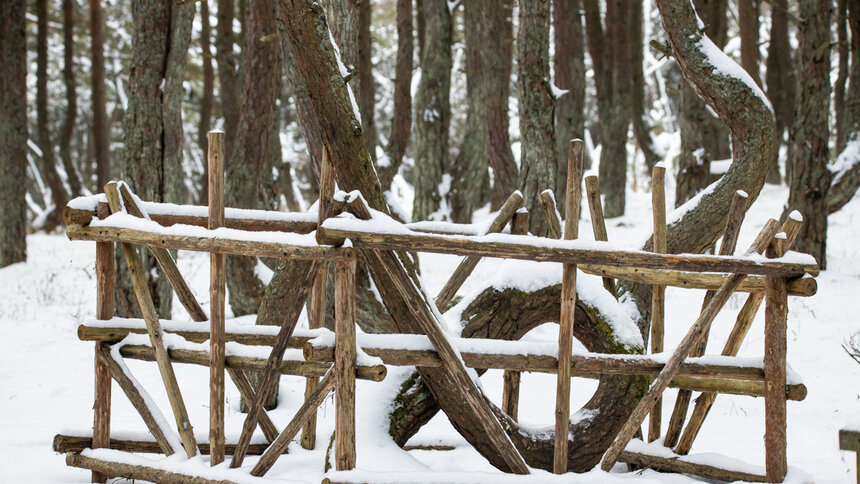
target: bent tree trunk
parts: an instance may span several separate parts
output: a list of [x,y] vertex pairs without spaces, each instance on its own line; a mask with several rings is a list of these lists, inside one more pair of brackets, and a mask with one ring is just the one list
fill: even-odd
[[[708,58],[692,7],[687,0],[658,0],[664,24],[685,77],[727,124],[733,136],[734,162],[727,174],[678,221],[669,228],[669,251],[700,252],[713,243],[721,232],[732,194],[739,189],[746,190],[753,201],[761,189],[770,159],[773,133],[772,115],[759,90],[737,77],[714,68],[730,61],[726,57],[715,61]],[[310,0],[280,0],[284,18],[294,19],[285,26],[292,43],[321,47],[295,51],[297,64],[307,85],[313,109],[327,123],[321,127],[323,142],[329,146],[340,186],[347,190],[360,190],[372,208],[388,213],[358,122],[352,111],[343,81],[339,75],[322,8]],[[400,441],[427,421],[428,407],[421,402],[435,399],[457,430],[491,463],[502,469],[507,467],[494,452],[483,428],[472,418],[444,370],[424,368],[404,386],[397,400],[411,400],[394,405],[398,410],[391,414],[391,434]],[[487,290],[470,306],[476,314],[466,313],[468,334],[489,337],[509,335],[513,339],[543,321],[556,320],[560,296],[557,288],[551,287],[528,292]],[[629,376],[602,380],[597,393],[586,406],[612,409],[599,419],[572,424],[568,467],[573,470],[587,470],[596,464],[613,437],[611,422],[622,422],[644,391],[644,384]],[[375,255],[368,251],[368,265],[382,299],[399,332],[415,333],[419,330],[406,305]],[[548,469],[552,460],[552,430],[538,438],[496,410],[508,434],[529,465]],[[619,351],[612,334],[595,335],[604,325],[580,303],[576,310],[577,334],[593,351]],[[299,263],[287,261],[276,273],[264,299],[264,306],[270,293],[282,298],[301,291],[301,281],[280,277]],[[630,288],[639,301],[650,300],[649,287]],[[400,253],[405,272],[413,274],[410,257]]]

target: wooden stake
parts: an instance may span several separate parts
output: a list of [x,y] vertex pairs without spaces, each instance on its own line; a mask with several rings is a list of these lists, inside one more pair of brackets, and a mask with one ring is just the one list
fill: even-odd
[[[654,405],[671,380],[677,373],[680,365],[710,325],[718,313],[746,274],[733,274],[715,294],[705,309],[701,313],[686,335],[667,362],[664,368],[653,382],[645,396],[639,402],[619,432],[615,440],[604,455],[601,466],[604,471],[609,471],[617,461],[619,455],[624,449],[650,410]],[[779,223],[772,219],[767,222],[747,254],[762,252],[770,242],[778,229]]]
[[[608,241],[608,234],[606,229],[599,185],[599,178],[595,175],[585,176],[586,198],[587,198],[594,237],[596,241]],[[603,285],[614,297],[616,294],[615,280],[610,277],[603,277]]]
[[555,239],[561,239],[561,222],[560,215],[558,211],[553,191],[550,188],[542,192],[539,196],[539,200],[548,228],[548,237]]
[[[320,168],[319,190],[318,213],[318,225],[320,225],[328,218],[332,215],[333,198],[335,187],[335,176],[332,165],[329,159],[328,150],[328,146],[323,146]],[[317,232],[317,241],[321,243],[320,234]]]
[[[722,355],[727,356],[736,356],[759,308],[764,299],[764,293],[754,293],[749,295],[744,305],[737,316],[735,324],[723,348]],[[710,392],[705,392],[698,397],[695,406],[688,423],[675,449],[676,453],[680,455],[688,454],[716,398],[716,393]],[[775,238],[770,247],[778,255],[783,255],[793,243],[797,236],[802,225],[802,218],[793,214],[783,223],[782,230],[786,235],[785,239]]]
[[[746,212],[748,195],[744,192],[738,190],[732,199],[719,253],[719,255],[732,255],[735,251],[740,230]],[[692,392],[688,390],[679,390],[663,444],[667,447],[675,446],[680,436],[692,396]],[[703,337],[691,352],[690,357],[698,357],[704,355],[707,345],[709,331],[706,331]],[[714,291],[708,290],[705,295],[702,305],[703,310],[713,296]]]
[[[435,303],[439,311],[445,311],[453,298],[480,261],[483,258],[479,256],[468,256],[463,259],[449,279],[440,291],[435,299]],[[504,227],[512,218],[517,210],[522,206],[523,200],[522,195],[519,191],[515,191],[508,198],[500,209],[490,226],[484,234],[497,233],[501,231]]]
[[158,409],[150,409],[148,401],[142,396],[132,380],[126,374],[121,365],[112,357],[110,348],[106,345],[102,345],[98,351],[98,357],[100,361],[108,370],[111,377],[117,382],[141,417],[158,444],[161,452],[168,456],[174,454],[177,449],[174,449],[165,434],[169,429],[162,429],[154,415],[158,413]]
[[335,360],[334,364],[336,396],[335,457],[335,466],[338,471],[353,469],[356,461],[355,448],[355,398],[356,352],[354,315],[355,311],[355,279],[356,265],[354,260],[349,263],[335,263]]
[[[503,374],[503,385],[502,410],[509,416],[515,420],[518,418],[518,406],[520,391],[521,372],[514,370],[505,370]],[[520,208],[514,215],[511,221],[511,233],[518,235],[527,235],[529,226],[529,213],[527,208]]]
[[[146,322],[151,344],[155,352],[156,359],[173,412],[177,427],[187,454],[189,458],[197,455],[196,441],[193,435],[193,431],[175,374],[164,346],[162,332],[141,260],[133,245],[126,243],[122,243],[123,250],[134,290],[143,318]],[[122,209],[116,183],[111,182],[104,187],[112,212],[116,213]]]
[[[224,427],[225,407],[225,383],[224,379],[225,351],[225,303],[226,289],[225,254],[210,253],[210,378],[209,383],[210,397],[209,401],[210,419],[209,439],[210,445],[210,465],[215,466],[224,461],[225,431]],[[208,191],[209,209],[208,230],[214,230],[224,225],[224,133],[220,131],[208,132]]]
[[[658,253],[667,253],[665,191],[664,183],[665,177],[665,168],[659,164],[652,169],[652,193],[653,229],[653,252]],[[651,330],[650,334],[651,352],[653,354],[662,352],[664,348],[665,292],[665,286],[655,284],[652,288],[651,313]],[[658,398],[650,414],[648,438],[649,442],[656,440],[660,437],[662,416],[662,398]]]
[[[309,329],[315,329],[323,326],[326,314],[326,299],[328,276],[328,264],[324,263],[321,268],[315,279],[311,294],[311,299],[310,310],[308,314],[309,324]],[[317,415],[315,408],[303,428],[302,433],[301,444],[304,449],[311,450],[315,448]],[[318,383],[318,377],[306,378],[305,401],[311,396]]]
[[[95,343],[94,374],[93,432],[92,448],[110,447],[111,376],[108,367],[98,356],[99,352],[108,349],[107,344],[99,342]],[[101,320],[110,320],[114,315],[114,294],[116,273],[114,258],[114,244],[109,242],[98,242],[96,246],[96,258],[97,302],[96,317]],[[101,219],[107,218],[110,214],[110,207],[105,203],[98,203],[98,214]],[[109,476],[93,470],[92,477],[92,482],[106,483]]]
[[266,450],[251,472],[253,476],[264,476],[276,461],[287,449],[290,442],[309,417],[313,413],[335,386],[335,378],[333,370],[327,372],[320,382],[306,399],[293,418],[277,438]]
[[[576,264],[564,264],[561,297],[561,315],[560,319],[557,385],[555,416],[555,438],[553,468],[553,473],[560,474],[567,472],[568,440],[570,420],[570,367],[576,300]],[[582,140],[571,140],[568,162],[566,213],[564,240],[572,240],[578,238],[578,227],[580,215],[583,144]]]

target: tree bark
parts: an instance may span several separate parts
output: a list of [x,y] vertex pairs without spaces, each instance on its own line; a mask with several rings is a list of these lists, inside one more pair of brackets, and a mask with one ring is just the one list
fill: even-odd
[[93,123],[91,136],[96,162],[97,185],[93,191],[97,193],[102,191],[103,187],[111,180],[110,139],[110,127],[106,109],[105,79],[104,40],[104,12],[102,6],[102,0],[89,0],[90,10],[91,52],[92,59],[91,72]]
[[22,0],[0,1],[0,89],[4,94],[0,99],[0,170],[0,267],[26,261],[26,238],[27,226],[25,197],[26,193],[27,141],[28,137],[27,122],[27,85],[26,2]]
[[225,132],[225,153],[232,153],[234,141],[237,132],[241,106],[240,81],[237,56],[234,54],[235,34],[232,27],[235,16],[234,0],[218,0],[218,9],[217,16],[218,22],[216,30],[216,62],[220,87],[219,91]]
[[[559,88],[569,91],[558,99],[555,114],[556,155],[557,178],[554,192],[560,213],[564,216],[564,212],[566,196],[567,162],[569,151],[569,140],[576,138],[584,138],[585,124],[585,66],[584,59],[585,45],[581,4],[581,0],[553,0],[553,21],[555,41],[555,54],[554,63],[555,83]],[[586,156],[584,160],[586,170],[590,168],[590,157]]]
[[[122,177],[142,199],[150,201],[179,201],[182,177],[181,160],[182,123],[181,118],[181,95],[185,64],[195,6],[191,4],[179,5],[167,0],[136,0],[132,3],[133,19],[131,66],[128,88],[128,107],[124,117],[124,140]],[[117,265],[120,275],[117,279],[116,296],[117,315],[128,317],[140,314],[129,278],[124,276],[128,270],[121,253],[117,253]],[[150,290],[160,317],[171,317],[172,290],[169,283],[159,269],[156,276],[149,278]],[[143,250],[144,271],[149,275],[156,264],[154,258]]]
[[446,0],[423,0],[423,14],[426,27],[425,42],[421,64],[422,72],[416,96],[416,123],[414,188],[415,192],[412,219],[416,221],[426,219],[432,215],[435,219],[445,216],[436,212],[440,209],[442,200],[440,189],[448,164],[448,129],[450,122],[450,97],[452,58],[451,52],[452,34],[452,24],[451,13]]
[[798,91],[791,137],[794,155],[788,205],[789,209],[800,211],[804,218],[804,223],[795,243],[796,250],[812,254],[822,269],[826,268],[826,246],[827,224],[826,198],[832,176],[828,168],[829,118],[830,110],[830,20],[831,2],[824,0],[803,0],[799,3],[801,23],[799,29],[799,84],[804,87]]
[[367,146],[373,160],[376,161],[377,132],[374,118],[375,112],[375,85],[373,74],[371,23],[372,12],[370,0],[358,0],[358,29],[357,38],[358,60],[358,72],[357,76],[358,87],[357,92],[359,109]]
[[[200,5],[201,26],[200,41],[202,53],[202,91],[198,129],[198,146],[205,159],[205,155],[208,151],[208,133],[211,129],[211,122],[214,103],[214,84],[215,76],[212,62],[210,13],[207,1],[202,1]],[[203,172],[200,184],[201,188],[197,203],[208,206],[208,163],[203,162]]]
[[644,157],[647,169],[647,175],[650,176],[653,166],[663,159],[663,155],[654,143],[652,136],[647,106],[650,105],[644,74],[644,46],[646,39],[644,38],[643,25],[647,20],[643,13],[643,2],[638,0],[635,6],[631,7],[631,64],[633,68],[631,79],[632,85],[632,128],[638,146]]
[[491,196],[491,207],[496,210],[518,186],[519,172],[512,153],[508,129],[510,124],[508,110],[510,94],[513,47],[513,0],[500,0],[496,2],[479,2],[483,6],[485,23],[483,52],[485,73],[483,79],[486,85],[484,128],[486,136],[483,140],[487,143],[485,149],[489,164],[493,171],[493,192]]
[[414,47],[412,0],[397,0],[396,11],[396,23],[398,44],[395,69],[394,102],[394,110],[390,138],[386,151],[388,155],[388,164],[384,166],[379,165],[380,182],[384,190],[388,190],[402,163],[409,140],[412,122],[412,104],[411,89]]
[[[771,27],[766,68],[766,76],[767,94],[772,103],[776,119],[776,135],[773,159],[767,181],[774,184],[782,182],[779,168],[779,147],[783,140],[783,134],[791,126],[796,92],[796,76],[789,39],[788,28],[788,5],[787,0],[771,0]],[[789,161],[791,151],[789,146]]]
[[471,223],[473,212],[482,205],[482,180],[486,179],[488,165],[486,157],[487,134],[485,122],[487,85],[484,78],[487,69],[483,51],[487,45],[485,35],[488,27],[484,20],[484,9],[490,9],[495,7],[484,2],[465,2],[464,7],[464,27],[466,66],[466,99],[468,106],[463,139],[459,153],[451,168],[451,186],[449,194],[452,221],[459,223]]
[[[720,119],[714,117],[697,95],[686,85],[681,91],[678,119],[681,138],[681,152],[678,162],[675,205],[679,206],[693,197],[710,183],[710,162],[727,158],[730,154],[727,132]],[[706,34],[721,50],[727,40],[726,13],[727,0],[696,0],[695,7],[706,27]]]
[[67,103],[65,116],[58,141],[60,154],[71,192],[71,196],[75,197],[80,195],[82,190],[80,177],[72,157],[70,146],[71,140],[74,133],[77,115],[77,102],[74,57],[74,10],[77,3],[73,0],[62,0],[63,18],[64,57],[63,74]]
[[520,162],[520,186],[523,193],[524,205],[530,212],[530,232],[543,237],[547,230],[547,223],[540,208],[538,197],[543,190],[555,188],[556,164],[554,122],[555,100],[550,82],[549,49],[550,2],[524,2],[519,8],[519,28],[517,40],[518,74],[517,78],[519,122],[522,139]]
[[[240,119],[232,150],[225,164],[225,189],[227,206],[254,209],[274,209],[275,201],[271,185],[273,164],[272,141],[275,134],[273,129],[281,68],[277,35],[278,31],[272,4],[266,0],[249,0],[246,4],[246,23],[243,56],[244,76]],[[228,256],[226,262],[227,282],[230,306],[235,316],[257,313],[266,287],[254,272],[258,259],[251,257]]]
[[844,149],[847,143],[846,110],[845,100],[849,63],[849,43],[846,25],[847,23],[847,0],[837,0],[836,7],[836,21],[838,64],[838,73],[834,88],[834,102],[836,137],[836,153],[841,153]]
[[761,86],[761,82],[759,64],[759,46],[758,46],[760,22],[759,18],[760,10],[760,0],[739,0],[738,11],[738,20],[741,44],[741,65],[753,79],[758,86]]
[[48,111],[48,74],[47,70],[48,66],[48,13],[47,0],[37,0],[36,8],[38,28],[37,33],[37,77],[36,81],[37,89],[36,99],[37,109],[37,131],[39,147],[42,152],[40,173],[50,189],[54,209],[50,216],[46,219],[44,228],[48,231],[52,231],[56,226],[62,224],[62,212],[69,199],[67,191],[58,171],[52,136],[50,130],[50,123]]

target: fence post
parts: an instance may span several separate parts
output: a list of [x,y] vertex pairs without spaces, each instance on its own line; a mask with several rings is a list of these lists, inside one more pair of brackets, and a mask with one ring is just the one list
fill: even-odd
[[353,259],[345,261],[341,260],[335,263],[335,360],[334,364],[335,376],[336,425],[335,429],[336,451],[335,455],[336,471],[354,469],[356,459],[355,448],[355,384],[356,362],[355,323],[354,321],[356,261]]
[[[769,482],[782,482],[787,472],[786,443],[786,356],[787,346],[786,342],[787,304],[787,280],[781,277],[766,277],[765,336],[764,368],[765,378],[765,425],[766,477]],[[778,255],[771,245],[766,252],[769,257]]]
[[[210,450],[210,465],[214,466],[224,461],[225,434],[224,430],[225,400],[225,284],[226,280],[225,269],[225,254],[211,253],[210,258],[210,428],[209,432]],[[223,147],[224,133],[220,131],[210,131],[208,135],[208,193],[209,197],[208,229],[213,230],[224,225],[224,151]]]
[[[93,448],[110,448],[111,386],[112,382],[108,367],[99,357],[99,350],[103,347],[108,348],[108,343],[98,341],[95,345],[94,364],[94,407],[93,435],[92,444]],[[110,320],[114,315],[115,306],[114,293],[116,273],[114,255],[114,242],[96,242],[96,249],[97,309],[97,318],[101,320]],[[99,203],[97,213],[100,219],[104,219],[111,214],[109,207],[106,203]],[[100,472],[92,471],[92,482],[104,483],[110,477]]]

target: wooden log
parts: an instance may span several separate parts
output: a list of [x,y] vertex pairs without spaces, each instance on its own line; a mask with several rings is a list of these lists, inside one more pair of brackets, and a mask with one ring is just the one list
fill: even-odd
[[[729,276],[725,274],[703,273],[643,268],[582,264],[577,267],[582,271],[589,274],[625,280],[643,284],[655,284],[692,289],[704,289],[713,290],[718,289]],[[817,283],[815,279],[810,277],[791,279],[788,289],[790,296],[810,297],[817,293]],[[737,292],[763,293],[765,288],[765,276],[749,275],[738,288]]]
[[174,454],[177,449],[174,449],[165,434],[166,429],[162,429],[155,416],[158,412],[158,409],[150,409],[148,401],[141,395],[135,384],[126,374],[121,366],[112,356],[109,349],[106,345],[102,345],[99,349],[98,356],[100,360],[108,369],[110,376],[115,380],[126,395],[132,405],[138,412],[146,425],[148,429],[155,439],[162,453],[168,456]]
[[158,248],[262,257],[285,258],[304,260],[332,260],[344,258],[343,248],[308,245],[297,245],[268,241],[259,241],[230,238],[221,235],[209,234],[205,236],[191,236],[167,234],[162,231],[155,231],[106,226],[90,227],[73,225],[68,227],[66,234],[70,240],[87,240],[99,242],[121,242]]
[[[764,298],[764,294],[760,293],[750,294],[739,312],[732,330],[723,348],[722,355],[727,356],[733,356],[737,355],[758,310]],[[688,454],[716,398],[716,394],[707,392],[699,396],[688,423],[674,451],[682,456]],[[783,224],[782,231],[785,235],[785,239],[775,238],[770,247],[779,255],[784,254],[795,240],[802,225],[802,217],[793,213]]]
[[[371,251],[364,252],[366,256],[391,279],[392,283],[423,333],[427,335],[449,375],[455,388],[462,392],[462,399],[486,432],[488,440],[507,469],[502,469],[519,474],[528,474],[529,470],[522,457],[516,449],[469,374],[459,354],[452,346],[439,321],[425,293],[418,288],[406,272],[396,254],[390,251]],[[370,216],[369,209],[359,197],[349,207],[350,211],[359,218],[367,220]]]
[[[741,274],[733,274],[715,294],[705,309],[699,316],[667,362],[664,368],[653,382],[646,394],[637,405],[613,442],[604,455],[601,466],[604,471],[608,471],[616,462],[620,453],[626,446],[649,411],[676,374],[680,365],[701,337],[745,275]],[[767,222],[747,254],[764,251],[778,230],[779,223],[772,219]]]
[[[658,253],[667,253],[665,191],[664,183],[665,177],[665,167],[658,163],[652,170],[652,192],[653,232],[653,252]],[[665,286],[655,284],[652,288],[650,341],[651,354],[663,352],[664,343],[665,297]],[[662,398],[658,398],[649,416],[649,426],[648,441],[650,442],[658,439],[661,434],[662,410]]]
[[[520,390],[521,372],[513,370],[505,370],[503,374],[503,385],[502,410],[509,416],[515,420],[518,418],[518,407]],[[525,208],[519,208],[511,221],[511,233],[519,235],[527,235],[529,226],[529,211]]]
[[[53,451],[60,453],[78,453],[87,448],[93,448],[92,436],[77,435],[73,436],[69,435],[57,434],[53,440]],[[109,448],[115,450],[134,453],[140,453],[159,454],[163,453],[157,442],[153,440],[111,439]],[[249,455],[261,455],[269,445],[267,444],[251,444],[248,451]],[[208,442],[199,442],[198,444],[201,455],[209,455],[210,451],[210,446]],[[225,443],[225,452],[230,455],[235,448],[235,444]]]
[[542,192],[539,196],[539,202],[541,206],[544,217],[547,222],[548,232],[548,237],[555,239],[561,239],[561,220],[560,215],[557,209],[556,202],[553,191],[550,188]]
[[[316,220],[310,221],[305,213],[284,213],[260,210],[232,209],[227,208],[225,212],[225,227],[233,229],[249,231],[284,232],[306,234],[316,231],[317,224]],[[201,227],[208,227],[207,207],[153,202],[147,202],[146,206],[148,214],[152,220],[165,227],[180,224]],[[67,227],[74,225],[88,226],[97,213],[93,211],[65,207],[63,213],[64,222]],[[273,214],[283,219],[274,218]]]
[[684,460],[680,456],[666,457],[628,451],[623,451],[619,457],[619,461],[634,465],[640,468],[645,467],[659,471],[693,475],[707,479],[729,482],[741,481],[746,482],[768,482],[766,476],[725,469],[714,466],[696,463]]
[[279,456],[285,453],[290,442],[305,422],[335,387],[335,378],[333,372],[329,371],[306,399],[293,418],[278,437],[265,451],[251,472],[252,475],[259,476],[265,475],[275,462]]
[[[273,371],[277,374],[292,375],[306,377],[322,377],[331,367],[330,363],[289,360],[279,360]],[[209,351],[203,351],[172,348],[168,350],[170,360],[177,363],[209,366]],[[268,359],[229,355],[225,359],[225,367],[245,371],[262,371],[266,369],[268,364]],[[150,346],[140,345],[125,345],[120,348],[120,354],[125,358],[136,359],[146,361],[155,361],[155,352]],[[364,380],[383,381],[387,373],[384,365],[357,366],[356,378]]]
[[[468,256],[463,259],[435,298],[435,303],[438,309],[443,312],[447,309],[451,301],[463,284],[473,271],[482,258],[478,256]],[[522,205],[523,201],[522,195],[519,191],[515,191],[508,198],[502,206],[491,224],[484,234],[497,233],[503,229]]]
[[[765,399],[765,452],[766,474],[769,482],[782,482],[787,472],[786,439],[786,407],[785,384],[787,340],[786,341],[787,305],[787,292],[785,279],[777,277],[769,277],[766,291],[765,320],[764,363],[766,392]],[[775,256],[774,251],[768,250],[768,256]]]
[[356,265],[354,260],[349,263],[335,263],[335,359],[334,363],[336,406],[335,445],[335,467],[337,471],[354,469],[356,460],[355,437],[355,373],[357,352],[355,338],[355,279]]
[[108,475],[153,482],[165,482],[189,484],[231,484],[236,481],[217,479],[208,479],[141,465],[130,464],[85,456],[80,454],[66,454],[66,464],[70,466],[97,471]]
[[[225,258],[224,254],[212,253],[210,257],[210,334],[209,425],[209,438],[211,449],[210,465],[215,466],[223,462],[225,437],[224,421],[225,415],[225,383],[224,379],[225,351],[225,321],[226,287]],[[208,229],[214,230],[224,226],[224,132],[211,130],[208,134],[208,200],[209,204]]]
[[817,265],[774,260],[763,260],[746,257],[733,257],[691,254],[656,254],[647,252],[610,249],[580,248],[575,244],[564,244],[556,241],[551,247],[544,240],[527,237],[508,236],[511,241],[493,242],[470,236],[445,236],[430,234],[406,233],[375,233],[373,223],[362,225],[350,221],[350,229],[338,227],[336,220],[330,219],[319,230],[327,243],[335,244],[349,238],[356,248],[379,250],[398,250],[479,256],[576,264],[606,265],[695,272],[721,272],[725,273],[770,275],[782,277],[797,277],[807,274],[815,275],[820,271]]
[[[154,349],[156,360],[174,416],[175,421],[187,455],[190,459],[197,454],[196,442],[185,404],[180,391],[177,380],[163,342],[163,337],[160,325],[141,260],[133,245],[124,242],[122,246],[135,294],[141,313],[146,324],[151,344]],[[105,190],[112,213],[116,213],[123,210],[115,181],[105,185]]]
[[[77,329],[78,338],[82,341],[91,341],[111,343],[119,342],[129,334],[146,334],[146,328],[113,327],[91,326],[82,323]],[[244,345],[263,346],[273,346],[278,336],[271,334],[263,334],[227,332],[224,339],[228,342],[236,342]],[[187,330],[173,330],[169,328],[164,330],[165,333],[178,335],[191,342],[202,343],[210,338],[208,330],[191,331]],[[291,336],[287,344],[288,348],[301,349],[312,338],[308,336]]]
[[[209,319],[196,299],[179,271],[173,258],[168,250],[159,247],[147,246],[170,283],[180,302],[194,321],[204,321]],[[142,218],[149,218],[148,214],[138,205],[129,187],[124,183],[119,185],[119,189],[126,211],[131,215]]]
[[[328,275],[328,264],[323,264],[320,271],[315,278],[311,294],[311,299],[310,310],[308,314],[309,324],[309,329],[314,329],[322,327],[324,323],[326,311],[326,299]],[[311,450],[315,448],[316,434],[317,413],[315,409],[311,414],[302,430],[301,444],[304,449]],[[306,378],[305,397],[306,401],[313,392],[318,383],[318,378],[314,377]]]
[[[570,422],[570,368],[573,334],[573,328],[576,305],[576,264],[564,264],[561,294],[561,311],[559,325],[559,345],[556,400],[555,413],[555,432],[553,472],[560,475],[567,471],[569,426]],[[580,217],[583,144],[581,139],[570,140],[568,162],[566,213],[564,240],[575,240],[578,236],[578,226]]]
[[[730,207],[720,249],[720,255],[730,255],[734,253],[747,206],[748,195],[742,191],[737,191],[733,197]],[[666,447],[674,447],[677,443],[684,425],[692,394],[690,390],[680,390],[677,396],[665,438],[663,442]],[[707,345],[709,331],[706,331],[699,343],[692,350],[690,356],[695,357],[704,355]],[[704,308],[713,296],[714,292],[710,290],[705,293],[702,306]]]
[[[599,178],[595,175],[585,176],[586,198],[588,203],[594,239],[598,241],[608,241],[608,234],[606,229],[599,185]],[[611,294],[616,295],[616,290],[614,278],[609,277],[603,277],[603,282],[604,286]]]
[[[320,167],[319,190],[318,215],[318,225],[331,216],[332,214],[333,197],[335,189],[335,174],[331,163],[329,159],[328,148],[324,146],[322,152],[322,157]],[[319,234],[317,234],[317,241],[321,243]]]
[[[308,293],[308,286],[312,285],[313,277],[320,271],[321,262],[313,262],[304,276],[295,281],[299,288],[297,295],[283,311],[283,322],[262,373],[257,394],[250,403],[237,446],[230,464],[231,468],[240,467],[242,463],[253,432],[257,425],[257,421],[263,409],[263,404],[268,397],[280,375],[278,369],[293,331],[296,325]],[[343,256],[354,258],[356,253],[350,248],[343,248]]]
[[[110,447],[111,387],[111,377],[107,365],[99,358],[98,353],[107,350],[107,345],[98,341],[95,345],[94,364],[94,393],[93,416],[93,431],[92,448]],[[114,294],[116,273],[114,258],[114,244],[107,242],[96,243],[96,265],[95,269],[97,284],[97,299],[96,318],[103,320],[110,320],[114,315]],[[94,470],[91,477],[93,482],[104,483],[110,477]],[[110,213],[110,207],[105,203],[100,203],[98,207],[98,214],[106,218]]]

